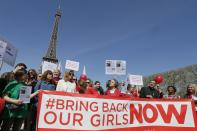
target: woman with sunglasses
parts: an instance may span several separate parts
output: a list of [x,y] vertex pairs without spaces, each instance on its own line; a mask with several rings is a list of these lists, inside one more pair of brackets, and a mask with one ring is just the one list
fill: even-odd
[[60,80],[59,81],[57,85],[56,91],[61,91],[65,92],[76,93],[76,83],[75,82],[71,82],[72,77],[70,73],[69,72],[65,72],[64,75],[64,79]]
[[85,82],[87,86],[85,92],[85,94],[89,94],[98,95],[100,94],[93,88],[93,82],[89,77]]

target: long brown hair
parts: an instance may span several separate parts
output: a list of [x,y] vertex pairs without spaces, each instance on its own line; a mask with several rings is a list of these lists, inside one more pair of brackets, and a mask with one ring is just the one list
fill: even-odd
[[51,84],[54,84],[54,82],[52,78],[49,82],[47,79],[47,75],[50,74],[53,76],[53,75],[52,71],[48,70],[44,72],[41,78],[41,80],[46,81],[47,81]]
[[27,75],[29,76],[27,77],[31,79],[30,76],[30,72],[32,74],[34,78],[32,78],[37,80],[37,73],[35,69],[29,69]]

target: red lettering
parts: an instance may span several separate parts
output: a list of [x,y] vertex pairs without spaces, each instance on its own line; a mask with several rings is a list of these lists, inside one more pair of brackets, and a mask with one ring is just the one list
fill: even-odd
[[110,112],[116,112],[116,109],[114,103],[112,103],[110,110]]
[[[79,125],[82,126],[82,122],[81,122],[83,119],[83,115],[78,113],[74,113],[73,124],[75,127],[75,123],[78,122]],[[80,118],[77,118],[78,117]]]
[[108,114],[107,117],[107,126],[108,126],[110,122],[112,126],[113,124],[114,126],[113,120],[114,122],[114,116],[112,114]]
[[103,104],[102,108],[103,112],[108,112],[109,108],[108,110],[108,103],[103,103]]
[[[96,114],[94,114],[91,118],[91,124],[95,127],[101,126],[100,125],[100,119],[99,121],[100,115]],[[95,123],[94,120],[94,119],[95,119]],[[94,118],[96,118],[98,119],[96,119]]]
[[121,123],[118,123],[118,115],[116,113],[116,125],[121,125]]
[[[134,104],[130,104],[130,124],[133,124],[134,120],[134,114],[140,124],[141,123],[143,122],[142,117],[142,104],[138,104],[138,109],[135,108]],[[138,111],[139,109],[139,113]]]
[[174,114],[175,117],[179,124],[184,124],[185,120],[185,118],[187,110],[187,105],[181,105],[181,109],[180,114],[178,113],[174,105],[173,104],[169,104],[168,107],[167,113],[165,112],[162,106],[163,105],[158,104],[156,105],[159,110],[160,113],[165,123],[170,123],[172,118],[172,114]]
[[123,104],[123,111],[128,112],[127,108],[128,106],[128,104]]
[[64,100],[60,99],[57,99],[56,104],[56,109],[64,109]]
[[[57,119],[57,114],[56,116],[55,112],[50,111],[48,112],[44,115],[44,119],[45,123],[50,124],[54,124],[55,123]],[[52,121],[49,121],[47,116],[49,115],[52,115],[52,117],[50,117],[50,120]]]
[[60,112],[60,123],[63,125],[68,125],[70,122],[70,113],[68,113],[68,117],[66,122],[63,122],[62,117],[62,112]]
[[126,114],[123,115],[123,120],[124,120],[123,124],[126,125],[128,124],[128,115]]
[[[157,120],[158,114],[157,109],[153,106],[150,104],[146,104],[143,109],[143,113],[144,119],[147,121],[145,122],[152,123]],[[151,110],[153,115],[151,115],[153,116],[149,118],[147,115],[147,110],[150,109]]]
[[76,101],[75,109],[76,111],[79,110],[78,104],[79,105],[78,103],[80,102],[78,101]]
[[105,124],[105,115],[103,113],[103,117],[102,126],[106,125]]
[[73,106],[74,108],[74,101],[70,100],[67,100],[66,105],[66,110],[70,109],[69,108],[69,106],[71,110],[74,110]]
[[121,112],[122,110],[122,105],[123,104],[119,103],[117,105],[117,112]]
[[82,106],[84,110],[85,108],[85,111],[88,111],[88,102],[86,102],[86,106],[83,102],[84,101],[80,101],[80,111],[82,111]]
[[[93,112],[97,112],[98,111],[98,107],[97,104],[99,103],[95,102],[92,102],[90,105],[90,110]],[[94,105],[95,103],[95,107]],[[93,109],[93,107],[94,107],[94,108]]]

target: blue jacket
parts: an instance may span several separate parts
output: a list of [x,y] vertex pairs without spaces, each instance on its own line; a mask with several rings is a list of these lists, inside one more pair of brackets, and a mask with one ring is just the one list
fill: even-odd
[[[55,90],[56,90],[56,86],[53,84],[51,84],[45,81],[41,80],[40,81],[39,80],[34,88],[34,92],[38,90],[52,90],[50,91]],[[34,97],[33,103],[37,108],[38,97],[36,97],[38,96]]]
[[51,84],[45,81],[41,80],[40,81],[39,80],[34,88],[34,91],[41,90],[39,89],[44,90],[56,90],[56,86],[53,84]]

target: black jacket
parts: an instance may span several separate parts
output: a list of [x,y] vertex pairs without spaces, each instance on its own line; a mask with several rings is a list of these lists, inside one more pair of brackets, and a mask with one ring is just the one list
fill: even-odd
[[148,98],[145,96],[150,95],[154,98],[160,98],[160,94],[159,93],[155,88],[148,87],[145,87],[141,88],[140,94],[140,98]]

